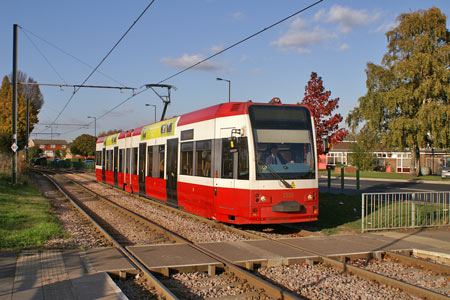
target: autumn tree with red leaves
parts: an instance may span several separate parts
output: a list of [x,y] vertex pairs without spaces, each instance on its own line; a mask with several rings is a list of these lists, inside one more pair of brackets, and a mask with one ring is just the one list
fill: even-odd
[[332,112],[339,107],[338,104],[340,98],[330,99],[331,93],[330,91],[325,91],[323,84],[322,78],[317,76],[317,73],[313,72],[312,71],[310,80],[305,88],[305,92],[303,100],[297,104],[307,106],[311,111],[314,118],[315,124],[317,149],[318,155],[323,153],[322,137],[328,137],[329,143],[333,145],[343,140],[348,133],[347,129],[339,128],[339,124],[344,118],[338,113],[333,115]]

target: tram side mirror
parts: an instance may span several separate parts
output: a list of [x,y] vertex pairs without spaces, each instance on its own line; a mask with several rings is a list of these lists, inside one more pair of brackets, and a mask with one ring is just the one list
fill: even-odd
[[330,149],[329,140],[327,137],[323,137],[325,138],[322,138],[323,148],[322,146],[323,150],[323,153],[326,154],[328,153]]

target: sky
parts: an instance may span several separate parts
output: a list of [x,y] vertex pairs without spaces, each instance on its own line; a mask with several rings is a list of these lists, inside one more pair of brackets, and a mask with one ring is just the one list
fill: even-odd
[[[306,85],[313,71],[322,77],[325,89],[331,91],[331,98],[339,98],[339,108],[335,111],[345,117],[358,103],[358,98],[366,93],[366,66],[368,62],[379,64],[387,49],[386,32],[396,26],[396,19],[401,14],[436,6],[449,17],[450,1],[444,0],[349,1],[325,0],[313,7],[252,38],[192,69],[163,82],[177,87],[171,93],[171,103],[168,107],[166,117],[171,117],[228,101],[228,82],[216,81],[217,76],[231,81],[231,101],[269,102],[273,97],[279,97],[283,103],[296,103],[303,98]],[[289,0],[273,1],[263,0],[156,0],[85,84],[136,88],[139,93],[146,84],[158,83],[197,62],[224,49],[314,3],[314,0]],[[41,1],[3,0],[0,14],[0,76],[10,75],[12,71],[13,24],[18,24],[18,69],[39,83],[77,85],[82,84],[149,4],[150,0],[119,1],[115,0]],[[95,117],[97,133],[114,129],[130,129],[154,122],[155,107],[144,104],[156,105],[157,120],[161,117],[163,103],[153,91],[147,90],[133,97],[133,92],[129,90],[81,88],[73,96],[74,88],[67,87],[41,86],[45,102],[31,138],[48,138],[71,140],[84,133],[94,134],[94,119],[87,116]],[[167,90],[156,89],[163,96]]]

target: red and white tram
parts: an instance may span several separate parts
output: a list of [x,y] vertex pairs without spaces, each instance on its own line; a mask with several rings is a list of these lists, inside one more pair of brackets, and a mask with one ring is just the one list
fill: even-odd
[[104,182],[134,193],[162,201],[192,213],[222,222],[238,224],[264,224],[314,221],[318,219],[318,175],[314,125],[314,121],[309,110],[305,107],[297,105],[284,105],[275,100],[268,104],[248,102],[236,102],[220,104],[159,122],[98,139],[96,146],[96,177],[99,182]]

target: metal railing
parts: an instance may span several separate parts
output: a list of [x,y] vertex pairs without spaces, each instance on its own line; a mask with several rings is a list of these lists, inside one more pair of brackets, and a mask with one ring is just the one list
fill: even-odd
[[450,192],[417,192],[413,193],[362,193],[362,212],[361,210],[362,220],[361,231],[382,230],[391,229],[410,228],[440,226],[449,225],[450,213]]

